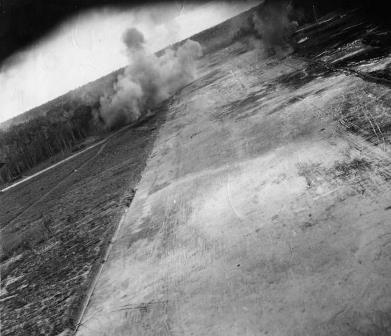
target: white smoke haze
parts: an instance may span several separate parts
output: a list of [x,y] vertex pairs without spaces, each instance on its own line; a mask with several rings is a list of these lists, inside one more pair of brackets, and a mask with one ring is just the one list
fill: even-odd
[[147,42],[146,49],[155,52],[173,43],[187,38],[196,33],[219,23],[257,4],[259,0],[248,0],[244,1],[209,1],[204,3],[183,1],[177,1],[156,3],[129,8],[119,8],[105,7],[79,13],[65,22],[60,26],[36,43],[14,55],[5,63],[0,66],[0,122],[4,121],[67,92],[99,78],[128,64],[127,58],[122,52],[123,45],[120,40],[121,33],[128,27],[132,26],[143,32]]
[[136,120],[172,95],[179,89],[194,80],[196,73],[196,59],[202,56],[202,46],[197,42],[188,40],[176,50],[171,49],[167,49],[163,55],[159,57],[154,54],[148,52],[145,48],[145,40],[143,34],[135,28],[130,28],[123,34],[123,41],[126,45],[129,60],[129,64],[125,69],[123,74],[119,75],[113,87],[113,91],[105,93],[100,99],[100,115],[108,128],[113,128]]

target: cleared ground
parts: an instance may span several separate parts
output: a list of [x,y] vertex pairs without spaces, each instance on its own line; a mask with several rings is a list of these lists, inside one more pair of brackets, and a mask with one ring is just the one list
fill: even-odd
[[[160,129],[137,192],[116,239],[78,331],[78,335],[387,335],[391,333],[391,201],[390,134],[377,129],[380,120],[387,124],[389,116],[389,87],[367,82],[353,75],[327,71],[309,76],[309,62],[296,56],[265,58],[262,51],[249,48],[249,44],[236,43],[224,49],[207,55],[199,63],[200,77],[175,96],[169,106],[166,120]],[[390,64],[391,58],[383,57],[367,67]]]

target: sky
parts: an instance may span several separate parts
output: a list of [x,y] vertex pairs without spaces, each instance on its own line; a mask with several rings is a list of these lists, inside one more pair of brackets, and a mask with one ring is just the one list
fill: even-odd
[[124,10],[105,8],[80,13],[61,25],[54,31],[34,45],[14,55],[6,65],[0,68],[0,123],[34,107],[38,106],[67,92],[107,74],[127,64],[127,59],[122,39],[123,32],[130,27],[137,27],[145,36],[147,49],[152,52],[156,51],[170,44],[183,39],[236,15],[243,11],[256,5],[259,1],[250,1],[240,2],[210,2],[202,4],[191,4],[181,5],[179,1],[168,4],[156,4],[148,6]]

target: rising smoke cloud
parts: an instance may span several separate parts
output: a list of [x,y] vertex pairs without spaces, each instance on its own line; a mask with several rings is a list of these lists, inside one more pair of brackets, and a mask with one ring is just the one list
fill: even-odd
[[[115,7],[109,6],[98,6],[94,9],[80,12],[67,20],[39,41],[14,55],[4,63],[0,65],[0,123],[19,114],[104,76],[128,64],[128,60],[121,51],[124,46],[118,38],[127,27],[137,27],[145,37],[148,50],[157,51],[171,44],[185,39],[203,30],[213,26],[256,5],[259,0],[227,1],[217,1],[200,2],[192,1],[152,2],[145,4]],[[98,89],[90,94],[94,99],[91,103],[99,102]]]
[[145,40],[143,34],[135,28],[130,28],[123,34],[123,41],[126,46],[129,60],[129,64],[121,75],[118,76],[113,88],[113,92],[106,92],[100,99],[100,106],[99,113],[108,128],[113,128],[136,120],[163,101],[168,98],[179,89],[189,83],[195,78],[196,72],[196,67],[195,63],[196,59],[202,56],[202,49],[199,43],[189,39],[176,50],[171,49],[167,49],[163,55],[159,57],[154,54],[149,54],[145,48]]
[[285,0],[275,0],[271,1],[265,1],[262,7],[260,6],[253,16],[253,22],[255,30],[261,38],[266,52],[270,55],[277,53],[277,52],[290,49],[290,38],[297,27],[297,23],[294,19],[296,15],[291,3]]

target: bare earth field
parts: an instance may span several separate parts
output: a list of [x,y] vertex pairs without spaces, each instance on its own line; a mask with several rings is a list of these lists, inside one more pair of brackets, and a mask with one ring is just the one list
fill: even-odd
[[148,120],[142,125],[124,129],[103,144],[12,189],[0,194],[0,220],[2,232],[2,249],[11,252],[12,257],[2,262],[1,330],[3,335],[56,335],[68,327],[74,326],[84,297],[101,262],[108,243],[125,209],[127,209],[134,195],[134,190],[143,169],[154,139],[155,129],[161,122],[164,117],[164,108],[153,118]]
[[[199,61],[200,77],[175,96],[168,110],[166,120],[160,129],[134,199],[119,232],[78,331],[79,336],[104,335],[391,335],[391,215],[390,124],[390,87],[366,81],[356,76],[336,71],[321,71],[311,76],[311,62],[295,55],[265,58],[261,51],[247,48],[248,44],[239,42],[208,55]],[[391,62],[391,57],[387,55],[365,64],[369,70]]]

